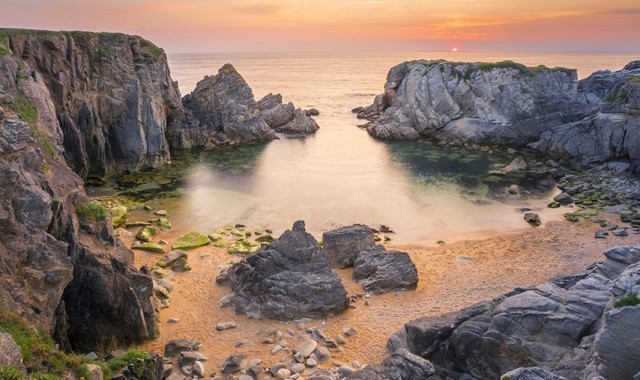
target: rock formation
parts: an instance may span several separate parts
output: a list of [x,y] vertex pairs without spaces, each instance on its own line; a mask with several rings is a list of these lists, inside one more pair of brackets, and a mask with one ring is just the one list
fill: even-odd
[[262,99],[256,102],[251,88],[231,64],[226,64],[219,70],[217,75],[207,76],[199,82],[193,92],[183,98],[184,107],[192,113],[200,126],[195,130],[207,147],[231,141],[241,143],[259,141],[266,141],[276,138],[276,132],[289,133],[313,133],[319,128],[312,117],[308,116],[304,110],[296,109],[292,103],[283,104],[281,95],[269,94]]
[[389,71],[384,94],[377,96],[373,105],[359,111],[358,117],[372,120],[366,127],[370,134],[382,139],[416,139],[422,136],[480,144],[509,144],[522,145],[534,141],[542,131],[559,124],[568,117],[567,107],[574,101],[577,90],[577,75],[575,70],[559,69],[550,69],[542,66],[533,68],[507,61],[495,64],[477,63],[460,63],[420,60],[400,64]]
[[324,244],[323,249],[325,255],[332,266],[339,268],[344,268],[353,266],[355,259],[361,251],[371,248],[375,246],[373,230],[369,227],[362,225],[351,225],[337,228],[323,233],[323,240]]
[[395,290],[416,289],[418,281],[418,273],[415,265],[407,253],[394,250],[388,252],[382,244],[375,247],[360,251],[353,265],[354,269],[353,274],[354,279],[363,286],[363,288],[367,293],[378,294]]
[[[398,348],[400,338],[404,337],[409,350],[434,364],[438,373],[456,379],[466,378],[495,379],[508,372],[521,378],[556,379],[562,378],[575,379],[602,377],[611,380],[629,379],[640,374],[640,328],[637,323],[640,313],[640,284],[640,246],[615,248],[605,252],[606,259],[582,272],[554,279],[533,288],[516,290],[490,301],[480,303],[454,315],[422,318],[406,324],[404,333],[395,335],[389,346]],[[520,367],[541,367],[533,369],[512,371]]]
[[530,145],[559,161],[565,160],[577,167],[614,159],[629,159],[632,171],[637,173],[640,166],[640,60],[628,64],[621,70],[616,72],[604,71],[595,72],[589,77],[579,82],[577,98],[590,112],[588,116],[578,121],[560,125],[542,133],[539,141]]
[[250,255],[229,269],[229,279],[233,289],[232,304],[235,311],[256,319],[265,318],[281,320],[292,320],[305,317],[320,318],[341,312],[349,306],[347,293],[337,274],[330,266],[313,236],[306,232],[304,222],[299,221],[294,224],[292,229],[286,231],[277,239],[265,247]]
[[[64,349],[98,350],[122,346],[154,337],[157,331],[153,301],[149,288],[152,283],[148,276],[134,269],[131,252],[117,245],[106,209],[96,205],[96,214],[85,214],[86,220],[80,220],[77,215],[80,208],[88,203],[81,178],[70,169],[67,162],[81,174],[104,173],[114,168],[99,157],[87,155],[86,144],[93,144],[92,152],[101,152],[131,168],[162,160],[166,145],[158,145],[156,152],[146,145],[134,155],[117,155],[113,147],[116,141],[107,137],[109,128],[87,127],[109,113],[95,103],[110,100],[114,114],[120,105],[130,104],[135,110],[137,102],[147,98],[129,98],[125,90],[111,82],[121,74],[108,75],[100,70],[106,69],[98,57],[101,40],[113,49],[111,59],[121,61],[123,65],[136,57],[144,67],[144,43],[141,39],[120,35],[99,35],[35,32],[11,33],[2,43],[10,45],[10,51],[0,56],[0,240],[0,296],[5,306],[14,310],[31,323],[52,333]],[[154,128],[162,128],[157,111],[155,103],[148,99],[146,115],[136,127],[141,138]],[[141,66],[133,78],[146,83],[156,77]],[[87,119],[78,124],[78,115],[68,113],[87,109]],[[116,122],[118,133],[128,129],[124,116]],[[100,85],[109,96],[97,97]],[[163,64],[151,63],[162,74]],[[127,98],[129,103],[117,103],[119,97]],[[147,90],[137,89],[136,93],[144,94]],[[139,85],[154,87],[155,83]]]

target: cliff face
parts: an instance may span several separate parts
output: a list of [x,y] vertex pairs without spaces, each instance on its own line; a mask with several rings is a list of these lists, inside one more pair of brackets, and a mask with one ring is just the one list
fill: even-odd
[[544,67],[529,68],[512,62],[504,62],[496,64],[458,63],[442,61],[422,61],[404,62],[391,69],[387,77],[384,94],[378,96],[373,104],[359,113],[359,118],[367,118],[372,121],[367,127],[368,132],[378,138],[414,139],[425,136],[441,139],[482,144],[509,144],[522,145],[535,140],[539,134],[550,126],[559,124],[568,117],[567,106],[573,104],[577,91],[577,75],[575,70],[551,69]]
[[541,134],[539,141],[531,146],[559,160],[566,160],[578,168],[587,165],[612,159],[629,159],[632,171],[637,173],[640,166],[640,60],[628,64],[622,70],[614,72],[600,71],[579,82],[577,98],[590,112],[588,117],[576,122],[559,125]]
[[[76,62],[66,68],[59,60],[83,60],[82,54],[74,56],[77,49],[76,40],[63,33],[37,33],[33,35],[13,35],[4,41],[11,45],[12,53],[0,46],[0,112],[0,261],[0,297],[4,306],[14,309],[33,324],[50,332],[64,348],[86,351],[107,349],[151,338],[157,334],[154,304],[151,292],[153,285],[149,276],[134,269],[131,252],[121,246],[114,237],[108,214],[79,218],[77,209],[88,203],[81,178],[66,163],[78,165],[77,170],[84,176],[94,170],[114,170],[106,158],[111,154],[116,158],[110,128],[64,119],[73,117],[74,109],[96,122],[109,113],[100,108],[105,101],[94,88],[104,79],[89,77],[90,72],[64,71],[93,67],[88,62]],[[87,139],[104,145],[93,145],[91,149],[104,154],[99,157],[90,156]],[[76,38],[86,38],[81,44],[93,43],[102,37],[94,35]],[[147,116],[155,115],[156,104],[150,98]],[[142,165],[151,156],[139,155],[135,165]],[[117,128],[124,128],[127,113],[123,111]],[[130,97],[130,103],[113,101],[111,105],[135,104]],[[141,122],[138,126],[140,137],[146,133]],[[77,146],[68,146],[72,138],[78,138]],[[71,72],[79,76],[73,79],[64,76]],[[60,56],[52,53],[63,46]]]
[[165,54],[161,49],[140,37],[107,33],[22,31],[0,31],[0,44],[4,44],[4,50],[17,58],[18,66],[11,72],[3,71],[5,86],[15,80],[36,79],[44,83],[54,107],[54,115],[48,123],[56,124],[61,134],[65,158],[70,167],[83,178],[94,175],[99,177],[124,171],[156,166],[169,161],[170,157],[165,134],[171,123],[182,121],[180,95],[176,85],[171,79]]

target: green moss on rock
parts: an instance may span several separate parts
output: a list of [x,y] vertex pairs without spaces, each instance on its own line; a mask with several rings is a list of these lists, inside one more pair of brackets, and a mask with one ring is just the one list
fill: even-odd
[[187,250],[196,248],[210,244],[210,240],[208,237],[196,232],[190,232],[185,234],[184,234],[177,238],[172,245],[172,249],[178,249]]
[[639,304],[640,304],[640,300],[637,295],[638,294],[633,293],[632,294],[625,296],[622,297],[618,299],[614,302],[614,308],[619,308],[629,306],[635,306]]
[[165,253],[165,252],[164,248],[160,245],[155,243],[139,243],[137,242],[132,245],[131,249],[144,251],[156,253]]
[[136,235],[136,239],[141,241],[144,242],[150,242],[153,238],[158,233],[158,229],[156,227],[152,226],[144,226]]
[[110,209],[110,210],[113,227],[115,228],[125,223],[126,223],[128,216],[128,209],[124,206],[115,206]]
[[105,207],[101,204],[94,202],[83,204],[76,206],[76,212],[79,217],[84,220],[89,222],[104,221],[107,219],[108,213]]
[[240,239],[233,243],[228,246],[227,251],[229,254],[233,254],[246,255],[254,252],[260,248],[260,244],[252,243],[245,239]]

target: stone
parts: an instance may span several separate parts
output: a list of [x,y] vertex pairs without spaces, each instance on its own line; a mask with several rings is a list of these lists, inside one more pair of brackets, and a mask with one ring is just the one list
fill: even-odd
[[625,237],[629,235],[627,230],[625,229],[615,229],[617,230],[613,230],[612,233],[614,236],[621,237]]
[[291,372],[289,369],[283,368],[279,370],[278,371],[275,376],[277,380],[283,380],[287,379],[291,376]]
[[512,195],[518,195],[520,192],[519,186],[514,184],[512,185],[511,185],[507,188],[507,192]]
[[319,362],[325,362],[331,359],[331,354],[329,350],[326,347],[318,346],[314,353],[315,353],[316,356]]
[[604,230],[600,229],[602,230],[597,230],[595,233],[595,238],[600,239],[606,239],[609,235],[608,231]]
[[155,210],[154,214],[165,217],[168,216],[168,211],[163,209],[161,209],[156,211]]
[[0,367],[13,366],[17,368],[21,371],[26,374],[26,368],[23,362],[23,359],[21,349],[15,342],[12,337],[12,336],[6,333],[0,332]]
[[230,254],[247,255],[256,251],[260,248],[260,245],[251,242],[243,238],[230,244],[227,248],[227,252]]
[[346,292],[336,272],[330,267],[313,236],[307,233],[303,221],[295,222],[292,229],[284,232],[279,238],[260,250],[248,256],[229,269],[229,278],[234,294],[232,299],[234,311],[255,319],[266,318],[280,320],[292,320],[304,317],[319,318],[346,310],[349,302]]
[[203,362],[197,361],[193,364],[193,375],[199,378],[204,378],[205,376],[205,370]]
[[309,339],[294,348],[293,351],[294,353],[298,353],[304,357],[305,358],[309,357],[316,349],[318,345],[317,341],[313,339]]
[[180,236],[173,242],[172,247],[173,250],[188,250],[197,248],[203,246],[210,244],[210,240],[208,237],[196,232],[189,232]]
[[184,257],[180,257],[172,263],[171,268],[172,271],[178,273],[186,272],[192,270],[191,266],[188,263],[186,258]]
[[112,223],[114,228],[118,227],[126,223],[128,216],[128,209],[124,206],[115,206],[110,208],[110,211]]
[[188,259],[188,255],[185,251],[181,250],[173,250],[163,256],[157,263],[157,266],[162,268],[171,267],[178,259],[183,258]]
[[85,357],[89,360],[96,360],[98,359],[98,355],[94,352],[91,352],[85,355]]
[[286,364],[282,362],[278,362],[271,366],[269,371],[271,374],[271,375],[275,377],[280,370],[286,368],[287,366]]
[[161,245],[154,243],[142,243],[136,242],[132,245],[131,249],[135,250],[139,250],[148,252],[157,253],[163,253],[164,255],[165,251],[164,249]]
[[349,337],[353,336],[357,334],[357,329],[353,328],[354,327],[351,327],[347,328],[343,328],[342,333],[347,336]]
[[534,226],[539,226],[541,225],[541,221],[539,216],[537,213],[529,212],[524,215],[524,220],[528,223]]
[[175,324],[179,323],[180,320],[177,318],[169,318],[167,321],[167,323],[171,324]]
[[338,367],[338,372],[342,377],[347,378],[356,371],[353,368],[346,365],[342,365]]
[[502,172],[506,173],[510,173],[519,171],[524,170],[527,168],[527,164],[521,156],[518,156],[508,165],[501,169]]
[[500,377],[501,379],[522,380],[567,380],[565,377],[557,376],[550,372],[541,368],[537,367],[531,367],[527,368],[518,368],[514,370],[510,371],[506,373]]
[[318,363],[317,362],[315,359],[311,358],[308,358],[305,363],[307,367],[311,368],[316,367]]
[[158,231],[156,227],[152,226],[144,226],[136,235],[136,239],[142,242],[151,242],[151,241],[155,235],[157,235]]
[[233,373],[241,371],[247,362],[247,354],[233,354],[227,358],[224,362],[221,367],[221,372],[224,374]]
[[195,340],[189,339],[175,339],[170,341],[165,345],[164,352],[163,356],[169,358],[173,357],[185,351],[196,351],[200,348],[201,344]]
[[564,192],[558,195],[553,198],[554,201],[564,205],[570,204],[574,202],[573,198],[568,194],[568,193]]
[[236,322],[234,321],[230,321],[226,322],[221,322],[217,324],[216,329],[219,331],[223,331],[236,328],[237,326]]
[[342,336],[338,334],[335,340],[336,343],[340,345],[345,345],[347,343],[346,339]]
[[367,226],[357,225],[350,226],[342,227],[323,233],[323,240],[324,244],[323,249],[324,253],[332,266],[339,268],[343,268],[352,266],[359,252],[375,246],[373,230]]
[[291,373],[294,374],[300,373],[304,371],[306,368],[305,364],[301,363],[298,363],[291,366]]
[[103,380],[104,378],[104,374],[101,367],[99,365],[93,364],[86,364],[87,371],[89,372],[91,380]]
[[360,252],[355,260],[353,276],[356,281],[361,284],[366,292],[373,294],[378,294],[394,290],[415,289],[418,282],[418,274],[415,265],[408,254],[400,251],[388,251],[382,246],[377,246]]

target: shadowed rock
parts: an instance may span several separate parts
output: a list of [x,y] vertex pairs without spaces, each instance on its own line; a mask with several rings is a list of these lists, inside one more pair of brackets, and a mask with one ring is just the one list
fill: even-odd
[[415,265],[408,254],[400,251],[387,251],[384,246],[379,245],[373,248],[361,251],[358,255],[355,261],[353,275],[354,279],[363,286],[364,290],[369,293],[376,294],[387,292],[394,290],[415,289],[418,282],[418,274]]
[[279,238],[260,250],[250,255],[229,269],[229,277],[234,294],[232,304],[235,311],[256,319],[265,318],[281,320],[291,320],[305,317],[314,318],[321,318],[331,314],[336,314],[346,309],[349,303],[346,291],[338,276],[325,259],[315,239],[305,231],[304,221],[297,221],[291,230],[285,231]]
[[355,372],[348,376],[347,379],[352,380],[385,380],[390,379],[399,380],[403,380],[426,379],[424,380],[436,379],[434,367],[429,361],[411,353],[405,349],[399,349],[387,358],[381,364],[375,365],[369,365],[363,369]]
[[323,233],[323,249],[328,261],[335,267],[342,268],[352,266],[356,258],[360,251],[362,251],[375,246],[373,230],[367,226],[359,225],[353,225],[339,228]]

